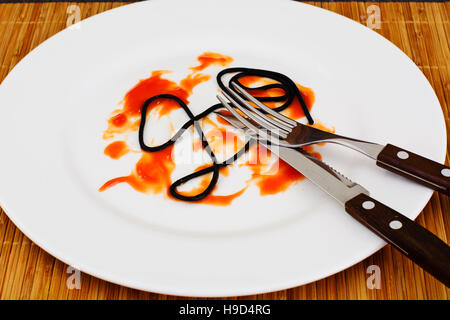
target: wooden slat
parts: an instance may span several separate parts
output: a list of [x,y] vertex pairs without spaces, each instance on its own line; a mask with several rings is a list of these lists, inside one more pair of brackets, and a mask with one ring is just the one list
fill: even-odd
[[[450,88],[450,3],[368,2],[310,2],[310,4],[344,15],[362,24],[367,23],[367,6],[376,5],[381,8],[381,29],[375,31],[393,42],[418,65],[434,89],[442,107],[448,130],[450,125],[449,110]],[[68,278],[67,265],[54,258],[34,244],[17,229],[0,208],[0,299],[176,299],[176,297],[140,291],[112,284],[85,274],[81,275],[81,289],[70,290],[66,284]],[[248,299],[450,299],[450,290],[437,281],[390,246],[386,247],[355,266],[322,280],[299,287],[281,291],[244,297]],[[67,18],[66,10],[68,5],[74,3],[30,3],[26,4],[0,4],[0,82],[4,79],[10,70],[29,52],[38,45],[65,27]],[[450,238],[450,198],[442,195],[434,194],[431,200],[417,219],[417,222],[448,242]],[[100,3],[79,3],[83,19],[126,3]],[[369,290],[366,285],[367,276],[367,266],[378,265],[381,271],[381,289]],[[447,164],[450,159],[447,151]]]

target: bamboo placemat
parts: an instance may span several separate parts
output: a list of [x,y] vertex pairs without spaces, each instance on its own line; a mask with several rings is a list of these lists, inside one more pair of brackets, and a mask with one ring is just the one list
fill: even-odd
[[[449,21],[450,3],[393,2],[307,2],[348,17],[365,25],[368,15],[367,8],[371,5],[379,6],[381,22],[378,32],[403,50],[420,68],[434,88],[443,109],[449,137],[450,57],[450,25]],[[0,208],[0,299],[173,299],[177,297],[138,291],[107,282],[81,273],[80,289],[69,289],[67,283],[72,273],[67,273],[68,266],[49,255],[23,235]],[[344,271],[314,283],[283,291],[244,297],[248,299],[449,299],[450,290],[426,273],[388,245],[371,257]],[[83,19],[106,10],[126,4],[101,2],[93,3],[55,3],[0,4],[0,82],[23,57],[40,43],[66,27],[68,17],[67,9],[70,4],[78,4]],[[450,198],[435,193],[416,221],[448,243],[450,235]],[[372,265],[379,266],[381,278],[380,289],[369,289],[367,285],[367,268]],[[445,159],[449,163],[449,151]]]

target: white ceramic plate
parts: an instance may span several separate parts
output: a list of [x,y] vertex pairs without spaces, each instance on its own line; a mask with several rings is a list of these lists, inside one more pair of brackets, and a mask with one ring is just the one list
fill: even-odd
[[[131,172],[127,161],[114,161],[103,155],[104,142],[102,135],[108,117],[128,90],[140,79],[147,78],[152,70],[167,69],[186,73],[202,52],[213,51],[232,56],[236,65],[274,70],[284,73],[297,82],[314,89],[316,98],[312,116],[335,128],[338,133],[382,143],[393,143],[440,162],[444,159],[446,140],[445,126],[439,103],[429,83],[412,61],[392,44],[365,27],[336,14],[311,6],[289,1],[143,1],[118,8],[82,21],[79,29],[61,31],[34,50],[15,67],[0,86],[0,203],[14,223],[34,242],[59,259],[87,273],[112,282],[139,289],[168,294],[195,296],[218,296],[241,295],[272,291],[300,285],[331,275],[364,259],[386,244],[347,215],[339,205],[308,181],[301,182],[282,194],[261,197],[256,189],[251,188],[226,208],[169,201],[160,196],[144,195],[123,184],[100,194],[97,190],[107,179]],[[325,160],[369,190],[374,197],[414,219],[430,199],[431,191],[376,167],[372,161],[357,153],[337,146],[328,145],[319,149]],[[190,103],[196,112],[215,102],[216,84],[211,81],[198,86]],[[219,69],[209,68],[213,75]]]

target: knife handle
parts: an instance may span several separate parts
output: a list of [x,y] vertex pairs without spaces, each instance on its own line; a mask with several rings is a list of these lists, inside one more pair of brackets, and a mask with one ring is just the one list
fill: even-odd
[[418,224],[398,212],[362,193],[345,203],[345,209],[350,215],[368,228],[389,243],[448,287],[450,286],[450,247],[436,236]]
[[431,160],[406,150],[390,144],[387,144],[382,151],[378,155],[376,164],[381,167],[390,171],[398,174],[433,189],[443,194],[450,195],[450,168],[437,162]]

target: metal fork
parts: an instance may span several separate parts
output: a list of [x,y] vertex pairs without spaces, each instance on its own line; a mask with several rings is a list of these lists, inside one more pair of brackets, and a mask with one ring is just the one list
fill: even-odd
[[[223,96],[217,95],[223,105],[238,119],[254,132],[259,132],[259,139],[264,139],[273,143],[275,137],[277,145],[293,148],[323,142],[335,143],[355,150],[375,160],[378,166],[405,177],[450,196],[450,168],[446,166],[396,146],[389,144],[384,146],[379,144],[337,135],[302,124],[275,111],[255,98],[237,83],[233,82],[225,86],[227,92],[221,91],[222,95],[228,99],[230,103],[246,117],[242,116],[239,112],[223,103]],[[260,128],[267,130],[267,134],[261,134]],[[255,105],[254,107],[249,101]]]

